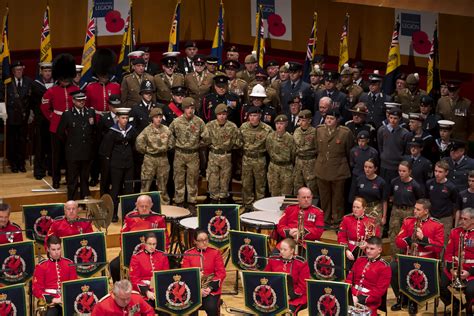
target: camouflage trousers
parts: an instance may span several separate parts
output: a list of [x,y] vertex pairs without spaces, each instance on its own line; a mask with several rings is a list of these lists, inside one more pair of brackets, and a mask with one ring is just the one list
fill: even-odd
[[399,249],[396,247],[395,240],[402,226],[403,221],[406,217],[413,216],[413,207],[406,208],[398,207],[394,205],[391,212],[389,223],[389,238],[391,246],[391,251],[392,251],[391,255],[394,255],[399,252]]
[[211,151],[209,155],[207,170],[208,190],[210,194],[210,198],[216,200],[222,199],[226,199],[228,196],[229,182],[230,184],[232,173],[232,167],[231,154],[215,154]]
[[373,202],[368,204],[366,207],[365,213],[366,215],[375,219],[376,223],[380,223],[379,224],[382,232],[383,228],[383,225],[381,225],[383,214],[383,206],[382,202]]
[[317,183],[314,166],[315,166],[316,159],[303,160],[297,157],[294,168],[294,178],[293,191],[295,195],[297,194],[299,189],[304,186],[308,187],[312,192],[315,197],[319,196],[318,188]]
[[187,203],[195,204],[197,200],[199,173],[199,154],[197,151],[194,153],[185,153],[176,149],[173,165],[174,174],[173,177],[175,185],[175,191],[174,202],[177,204],[184,203],[184,198],[185,192],[187,189]]
[[242,162],[242,187],[243,203],[245,207],[250,207],[254,201],[264,198],[265,194],[266,178],[266,157],[252,158],[244,155]]
[[291,165],[281,166],[270,162],[268,169],[267,176],[267,180],[269,185],[269,189],[272,196],[291,195],[293,187],[293,166]]
[[169,196],[167,190],[167,185],[169,174],[170,167],[167,155],[165,154],[164,156],[156,157],[149,155],[145,155],[144,158],[141,170],[141,192],[148,192],[153,178],[156,176],[156,183],[158,191],[160,191],[161,201],[164,204],[169,204],[170,202]]

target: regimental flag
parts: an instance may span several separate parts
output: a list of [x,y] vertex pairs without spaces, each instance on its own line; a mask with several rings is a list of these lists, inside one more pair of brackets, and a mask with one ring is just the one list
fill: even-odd
[[440,87],[441,79],[439,63],[439,55],[438,44],[439,46],[438,37],[437,22],[436,22],[434,31],[433,36],[432,44],[429,56],[428,64],[427,79],[427,93],[433,96],[437,99],[440,94]]
[[27,316],[27,308],[25,288],[24,284],[19,284],[17,285],[8,286],[0,288],[0,315],[13,316]]
[[25,225],[26,233],[26,237],[30,239],[35,240],[39,242],[43,242],[53,221],[57,217],[64,215],[64,204],[60,203],[56,203],[52,204],[22,205],[23,214],[23,218]]
[[[259,66],[263,68],[264,64],[265,44],[265,30],[263,20],[262,5],[258,5],[258,6],[256,17],[256,35],[253,47],[253,52],[254,50],[256,54],[256,58]],[[258,4],[258,0],[257,3]]]
[[348,43],[349,27],[349,15],[350,14],[346,13],[343,29],[340,39],[339,58],[338,69],[339,73],[344,68],[344,64],[348,63],[349,61]]
[[34,241],[23,241],[19,242],[11,243],[0,245],[0,264],[2,271],[0,274],[0,284],[8,285],[28,282],[32,278],[35,267],[35,252]]
[[52,52],[51,39],[49,19],[50,15],[50,9],[48,4],[44,13],[43,24],[41,31],[40,52],[40,63],[45,62],[52,62]]
[[94,4],[92,4],[89,16],[90,16],[89,21],[87,27],[84,46],[83,51],[81,65],[83,65],[82,73],[80,83],[81,87],[92,80],[93,73],[92,68],[92,59],[96,51],[96,20],[94,16]]
[[310,280],[306,280],[307,284],[308,312],[310,316],[331,315],[348,315],[349,293],[350,285],[344,282],[325,281],[317,280]]
[[197,310],[198,310],[202,303],[201,292],[201,273],[199,268],[184,268],[182,269],[175,269],[164,271],[155,271],[154,273],[153,280],[155,284],[155,306],[158,310],[175,315],[188,315]]
[[309,82],[309,75],[311,71],[312,66],[312,62],[314,58],[316,53],[317,35],[317,12],[314,12],[313,19],[313,24],[310,36],[307,43],[307,52],[304,67],[303,81]]
[[168,52],[175,52],[179,51],[179,40],[180,18],[180,14],[181,0],[177,0],[176,6],[175,9],[171,23],[171,26],[169,35],[169,39]]
[[123,36],[122,41],[121,49],[118,61],[118,68],[117,76],[120,80],[123,73],[132,71],[131,70],[130,66],[130,62],[128,54],[134,50],[135,42],[135,38],[133,20],[133,2],[130,0],[130,6],[127,18],[125,23],[124,32]]
[[122,221],[124,221],[126,214],[127,214],[135,209],[135,204],[138,197],[145,194],[150,196],[152,200],[153,205],[151,210],[156,213],[161,214],[161,202],[160,195],[159,191],[153,191],[149,192],[143,192],[134,194],[124,195],[119,196],[119,212],[122,217]]
[[306,255],[307,262],[309,266],[310,273],[313,279],[329,281],[341,281],[345,280],[346,273],[345,272],[345,247],[341,245],[319,242],[306,241],[307,248]]
[[385,94],[390,95],[394,92],[396,85],[396,78],[400,71],[401,63],[400,54],[399,37],[399,33],[400,27],[399,18],[397,17],[395,24],[389,51],[386,72],[383,82],[382,86],[382,90]]
[[400,291],[418,304],[423,304],[427,301],[439,297],[439,261],[440,260],[403,255],[398,254],[398,275],[400,287]]
[[107,264],[105,233],[103,232],[95,232],[91,233],[62,237],[62,246],[65,258],[67,258],[77,264],[76,269],[78,275],[83,278],[90,277],[96,273],[103,270]]
[[232,230],[230,232],[230,244],[232,263],[240,269],[243,270],[263,270],[267,263],[266,257],[268,256],[268,235],[249,232],[244,232]]
[[282,314],[288,310],[288,288],[287,283],[288,281],[286,273],[265,272],[253,271],[242,271],[242,275],[244,292],[245,306],[250,309],[258,315],[277,315]]
[[91,315],[96,304],[109,292],[108,285],[108,281],[107,277],[97,277],[93,278],[90,278],[74,280],[62,282],[61,286],[61,290],[64,303],[62,304],[63,316],[87,315]]
[[122,247],[121,258],[121,265],[126,268],[129,268],[132,255],[137,253],[145,248],[145,235],[150,232],[155,234],[157,238],[157,244],[156,249],[165,252],[165,229],[149,229],[147,230],[143,230],[126,232],[121,234],[121,241]]
[[219,65],[223,64],[222,63],[222,58],[224,42],[224,8],[223,1],[221,0],[219,9],[219,13],[217,23],[216,29],[214,37],[212,46],[211,55],[217,57]]
[[210,244],[219,249],[227,247],[230,241],[230,230],[240,230],[239,211],[239,206],[235,204],[203,204],[197,206],[198,220],[198,227],[208,232]]
[[3,20],[2,37],[2,42],[0,50],[0,57],[2,65],[2,80],[5,85],[11,82],[10,63],[11,63],[10,58],[10,53],[8,41],[8,19],[9,9],[7,6],[5,15]]

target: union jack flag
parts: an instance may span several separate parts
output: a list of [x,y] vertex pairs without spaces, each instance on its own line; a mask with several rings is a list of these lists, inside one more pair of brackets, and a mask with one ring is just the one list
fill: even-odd
[[81,83],[81,87],[92,80],[92,59],[96,51],[96,22],[94,16],[94,6],[92,6],[90,14],[90,18],[88,24],[86,32],[85,41],[82,57],[82,61],[81,63],[84,67],[82,71],[82,75],[80,83]]
[[303,76],[303,80],[307,82],[309,82],[309,75],[311,71],[311,68],[312,62],[315,56],[316,51],[317,35],[317,14],[318,13],[314,12],[313,19],[313,24],[310,36],[307,43],[307,53],[305,61]]

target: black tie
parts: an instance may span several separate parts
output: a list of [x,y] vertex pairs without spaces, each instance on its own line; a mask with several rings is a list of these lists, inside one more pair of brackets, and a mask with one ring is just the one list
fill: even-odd
[[374,104],[376,101],[377,96],[374,94],[373,96],[372,94],[372,100]]
[[18,80],[17,83],[17,88],[18,90],[21,89],[21,80]]
[[295,125],[295,115],[292,115],[292,119],[291,120],[293,125]]
[[296,83],[294,82],[291,83],[292,90],[294,90],[296,85]]

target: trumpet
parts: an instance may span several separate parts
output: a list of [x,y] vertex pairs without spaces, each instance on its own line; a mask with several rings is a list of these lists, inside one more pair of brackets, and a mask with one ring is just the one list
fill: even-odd
[[357,255],[357,258],[361,256],[363,252],[363,250],[360,246],[360,244],[364,242],[375,235],[376,231],[376,222],[374,221],[375,222],[365,223],[364,224],[364,228],[365,232],[364,236],[359,242],[359,247]]
[[296,239],[296,243],[295,254],[298,255],[299,253],[299,244],[302,243],[302,240],[304,236],[304,211],[301,207],[299,210],[298,217],[297,235]]
[[460,291],[466,287],[466,285],[465,281],[461,279],[462,269],[462,268],[464,261],[464,252],[465,238],[465,234],[463,233],[462,232],[459,239],[458,248],[457,264],[456,268],[454,267],[455,263],[455,259],[454,255],[452,259],[453,265],[453,270],[455,270],[455,276],[453,281],[451,285],[453,288]]
[[417,231],[421,224],[421,219],[417,219],[415,223],[414,230],[411,237],[412,241],[412,243],[408,249],[407,250],[407,255],[415,256],[419,256],[418,245]]

